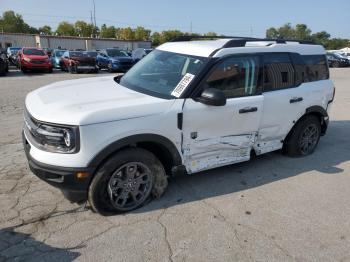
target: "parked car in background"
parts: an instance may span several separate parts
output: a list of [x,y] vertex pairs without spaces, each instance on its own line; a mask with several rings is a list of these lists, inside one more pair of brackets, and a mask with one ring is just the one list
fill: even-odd
[[60,60],[60,66],[62,71],[67,71],[71,73],[88,72],[93,72],[97,73],[98,72],[98,68],[96,64],[96,59],[88,54],[88,52],[84,51],[65,51],[63,55]]
[[11,64],[17,66],[17,55],[18,51],[19,51],[23,48],[19,47],[8,47],[7,50],[7,56],[10,63]]
[[9,67],[9,64],[6,52],[2,51],[1,53],[0,51],[0,75],[6,75],[8,71]]
[[43,48],[43,49],[49,57],[51,57],[53,49],[51,48]]
[[136,62],[140,61],[140,60],[148,54],[154,50],[152,49],[146,49],[142,48],[138,48],[132,51],[132,57],[135,61]]
[[327,59],[330,67],[337,67],[335,68],[342,67],[346,67],[350,65],[350,63],[348,59],[337,53],[327,53]]
[[95,58],[97,61],[97,57],[99,53],[98,51],[86,51],[87,54],[91,57]]
[[97,57],[97,64],[100,69],[108,69],[109,72],[125,72],[129,70],[134,64],[134,61],[132,57],[130,57],[126,51],[117,49],[115,48],[109,48],[111,49],[106,49],[100,50],[100,51]]
[[44,70],[50,73],[52,73],[52,64],[48,56],[44,51],[43,49],[39,48],[28,48],[26,47],[21,49],[18,54],[18,65],[19,69],[23,72],[27,72],[29,70]]
[[50,59],[51,59],[51,62],[53,66],[53,68],[60,68],[60,60],[62,56],[66,50],[56,49],[55,48],[52,52]]

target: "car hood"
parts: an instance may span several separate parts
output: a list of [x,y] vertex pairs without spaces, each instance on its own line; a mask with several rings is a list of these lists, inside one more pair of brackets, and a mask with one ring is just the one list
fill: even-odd
[[107,77],[98,77],[64,81],[55,83],[38,89],[28,94],[25,101],[26,109],[35,119],[46,122],[69,125],[83,125],[122,120],[141,117],[164,113],[171,107],[175,100],[170,100],[158,98],[144,94],[131,90],[116,83],[112,75]]

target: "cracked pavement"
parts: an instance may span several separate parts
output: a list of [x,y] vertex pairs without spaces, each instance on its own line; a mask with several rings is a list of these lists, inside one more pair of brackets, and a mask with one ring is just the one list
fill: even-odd
[[170,180],[168,190],[161,199],[150,202],[147,206],[130,213],[105,217],[95,214],[89,209],[68,202],[59,191],[40,180],[29,171],[21,144],[21,133],[24,97],[30,91],[52,82],[68,79],[94,76],[90,74],[72,75],[56,71],[52,74],[31,74],[23,75],[17,71],[11,71],[8,76],[0,78],[0,121],[1,125],[0,146],[0,261],[195,261],[350,261],[350,141],[348,137],[350,129],[350,69],[331,69],[331,76],[336,86],[336,96],[330,117],[331,121],[327,135],[322,138],[315,154],[304,158],[288,158],[277,152],[261,156],[249,162],[188,176],[177,177]]

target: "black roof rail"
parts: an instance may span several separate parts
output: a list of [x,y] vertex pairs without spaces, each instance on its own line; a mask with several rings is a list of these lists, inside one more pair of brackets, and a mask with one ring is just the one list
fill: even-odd
[[258,41],[275,42],[278,44],[285,44],[288,42],[295,42],[301,44],[308,44],[315,45],[315,43],[311,41],[300,40],[290,39],[276,39],[260,38],[262,39],[256,38],[252,38],[248,39],[242,39],[236,40],[238,39],[233,39],[227,42],[223,47],[223,48],[238,47],[243,47],[245,46],[247,42],[254,42]]
[[223,39],[254,39],[252,38],[247,37],[231,36],[201,36],[193,35],[195,36],[189,35],[181,35],[183,36],[179,36],[169,41],[172,42],[190,41],[193,40],[206,40]]
[[270,42],[275,42],[279,44],[286,44],[286,42],[297,42],[301,44],[315,44],[314,42],[310,41],[291,39],[287,39],[279,38],[275,39],[263,38],[243,37],[235,36],[197,36],[183,35],[185,36],[180,36],[173,39],[169,42],[179,42],[183,41],[200,40],[204,40],[225,39],[232,39],[226,43],[222,48],[239,47],[244,47],[248,41],[249,42],[263,41]]

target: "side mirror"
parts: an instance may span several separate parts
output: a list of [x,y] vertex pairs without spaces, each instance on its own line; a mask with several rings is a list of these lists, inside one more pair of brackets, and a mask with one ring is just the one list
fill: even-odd
[[224,93],[220,90],[215,88],[205,88],[200,97],[196,98],[196,102],[197,101],[204,104],[212,106],[222,106],[226,105],[226,97]]

